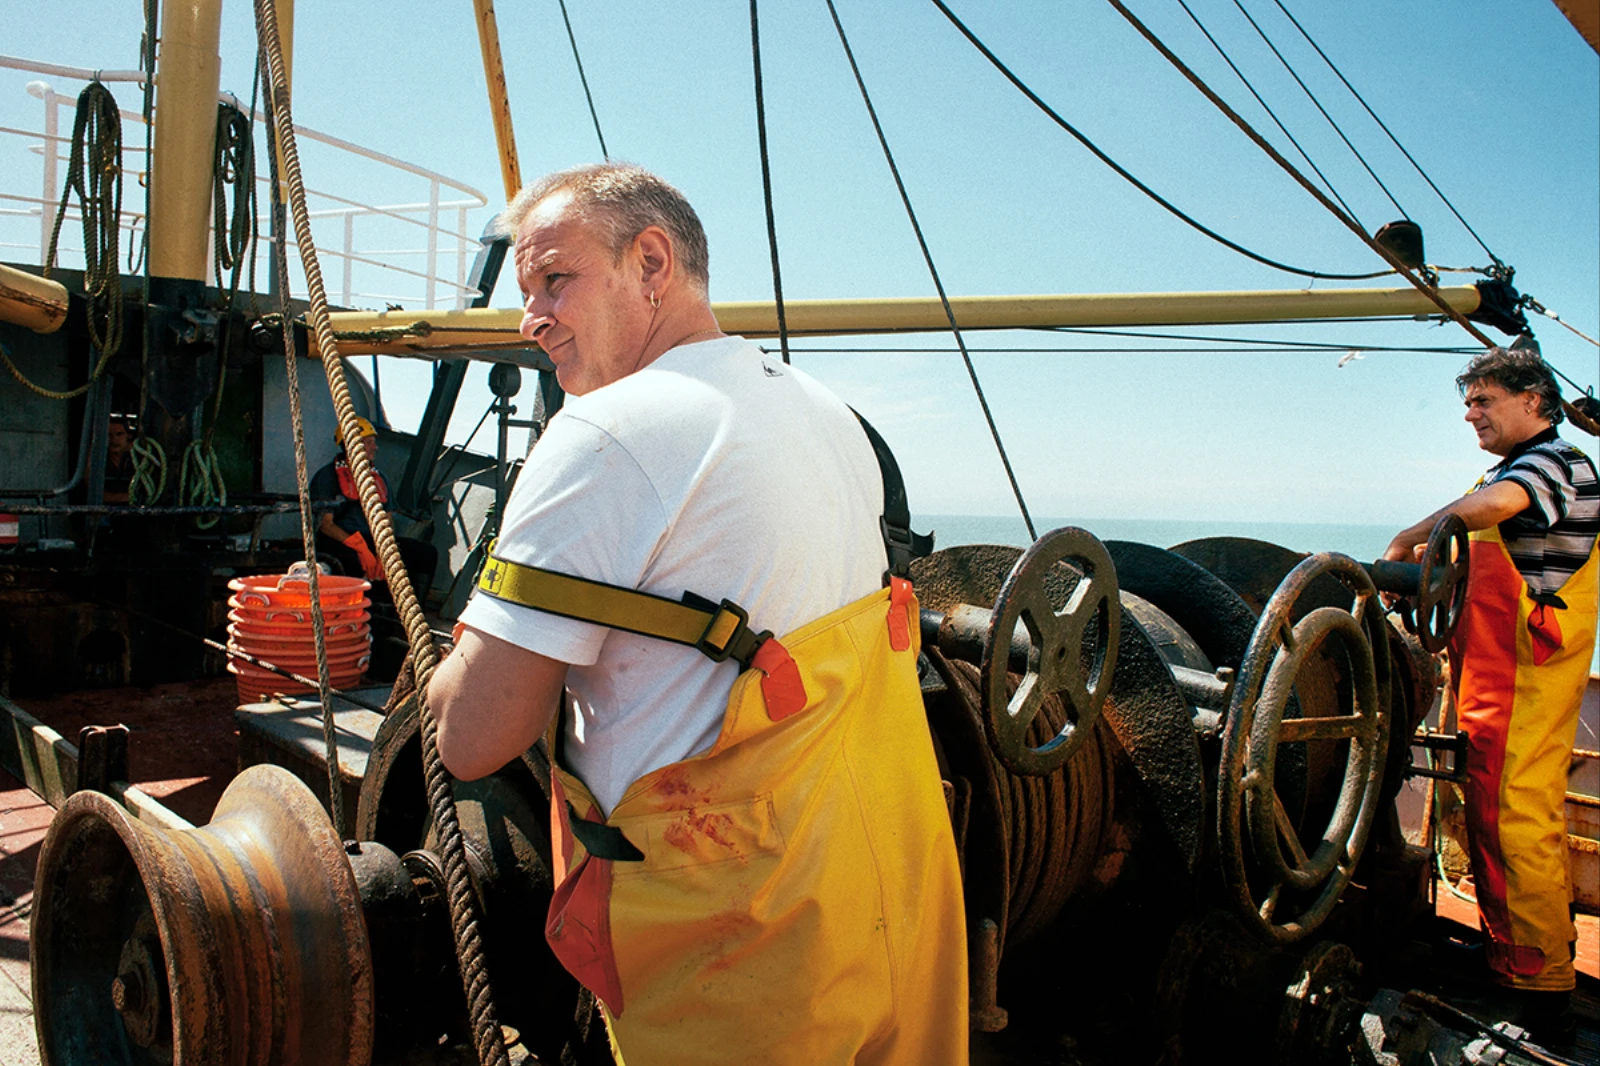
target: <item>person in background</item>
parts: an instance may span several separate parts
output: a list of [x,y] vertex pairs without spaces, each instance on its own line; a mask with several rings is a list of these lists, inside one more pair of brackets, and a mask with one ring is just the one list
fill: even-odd
[[[339,453],[334,460],[318,470],[311,480],[309,490],[313,501],[337,501],[338,506],[319,515],[316,528],[316,547],[318,554],[333,557],[346,575],[362,575],[373,584],[373,600],[392,600],[383,566],[377,554],[376,544],[360,503],[355,476],[341,442]],[[437,562],[437,550],[431,543],[396,535],[396,542],[419,602],[424,600],[431,585]],[[375,468],[378,446],[375,427],[367,420],[357,416],[361,444],[373,466],[380,502],[388,503],[388,486],[382,474]]]
[[1394,536],[1384,558],[1409,561],[1420,553],[1434,523],[1447,513],[1459,516],[1471,532],[1469,584],[1464,612],[1448,651],[1458,724],[1468,737],[1464,797],[1469,850],[1491,978],[1508,991],[1496,1006],[1539,1039],[1562,1039],[1573,1024],[1568,1000],[1575,983],[1564,795],[1579,711],[1593,653],[1597,615],[1597,537],[1600,533],[1600,486],[1591,460],[1556,434],[1564,413],[1553,373],[1535,350],[1491,348],[1475,357],[1456,380],[1480,448],[1501,458],[1468,493]]
[[125,504],[129,502],[133,470],[131,451],[132,441],[130,422],[125,416],[114,414],[109,418],[103,496],[105,503]]

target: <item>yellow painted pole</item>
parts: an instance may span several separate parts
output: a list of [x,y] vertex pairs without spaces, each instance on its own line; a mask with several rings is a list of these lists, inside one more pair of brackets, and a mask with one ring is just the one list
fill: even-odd
[[[1438,306],[1415,288],[959,297],[950,302],[962,329],[983,330],[1065,327],[1125,327],[1260,323],[1352,317],[1409,317],[1440,314]],[[521,310],[489,308],[439,312],[335,312],[332,317],[342,354],[424,354],[451,348],[471,359],[470,347],[518,346]],[[933,298],[784,301],[790,335],[817,336],[943,332],[949,327],[939,300]],[[772,302],[717,303],[712,307],[723,330],[755,339],[777,336],[776,310]],[[1464,315],[1477,309],[1481,298],[1473,286],[1439,289],[1442,298]],[[493,360],[493,349],[476,357]]]
[[520,170],[508,97],[496,19],[492,0],[473,0],[492,118],[500,157],[502,176],[507,202],[514,198],[521,187]]
[[157,101],[151,174],[151,204],[149,226],[149,261],[152,276],[205,281],[207,271],[216,113],[220,79],[219,41],[221,0],[165,0],[162,9],[156,71]]
[[[284,62],[284,83],[288,87],[292,97],[292,72],[294,12],[294,0],[275,0],[274,7],[278,23],[280,46]],[[288,183],[282,176],[285,170],[280,151],[277,155],[277,171],[280,176],[279,197],[280,203],[287,203],[289,198]]]
[[64,322],[68,307],[68,295],[66,289],[58,282],[0,264],[0,321],[19,325],[39,333],[53,333]]

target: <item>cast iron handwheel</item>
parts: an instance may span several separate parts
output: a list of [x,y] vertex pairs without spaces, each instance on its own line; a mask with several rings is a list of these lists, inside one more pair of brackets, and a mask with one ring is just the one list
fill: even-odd
[[1470,558],[1470,546],[1467,527],[1457,515],[1448,514],[1439,519],[1431,531],[1421,565],[1415,635],[1426,650],[1434,654],[1443,651],[1460,620],[1467,593]]
[[[1224,731],[1218,786],[1219,860],[1238,915],[1263,938],[1284,943],[1300,940],[1318,928],[1340,898],[1357,864],[1371,826],[1381,788],[1387,733],[1389,670],[1386,625],[1376,591],[1364,568],[1347,556],[1325,553],[1308,557],[1287,576],[1264,609],[1241,664]],[[1310,741],[1348,741],[1349,749],[1337,804],[1316,848],[1308,855],[1274,785],[1278,745]],[[1332,638],[1342,643],[1348,665],[1350,713],[1324,718],[1284,718],[1301,667]],[[1319,606],[1291,625],[1296,600],[1313,580],[1331,572],[1355,595],[1351,611]]]
[[[1083,744],[1111,687],[1120,632],[1121,612],[1114,564],[1102,543],[1086,530],[1066,526],[1044,535],[1018,559],[1001,589],[984,642],[981,675],[985,729],[993,751],[1006,768],[1015,774],[1038,776],[1055,772]],[[1069,710],[1069,720],[1056,736],[1038,748],[1029,746],[1027,732],[1049,693],[1060,693]],[[1063,610],[1057,612],[1046,594],[1045,577],[1057,563],[1071,559],[1083,573]],[[1014,693],[1007,697],[1007,673],[1013,637],[1019,620],[1029,635],[1028,668]],[[1086,671],[1081,652],[1091,623],[1094,643]]]

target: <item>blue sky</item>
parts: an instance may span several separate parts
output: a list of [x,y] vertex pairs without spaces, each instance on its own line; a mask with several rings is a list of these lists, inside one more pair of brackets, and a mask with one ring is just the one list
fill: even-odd
[[[1463,423],[1452,383],[1462,355],[1378,351],[1338,366],[1344,349],[1311,353],[1067,351],[1119,341],[1026,333],[968,335],[980,375],[1034,515],[1403,524],[1467,487],[1488,462]],[[1194,234],[1120,181],[1008,86],[926,0],[836,0],[947,290],[954,294],[1299,288],[1299,279],[1250,263]],[[1517,284],[1590,336],[1600,335],[1600,61],[1548,0],[1283,0],[1497,255],[1517,268]],[[950,4],[1027,83],[1122,164],[1216,230],[1271,257],[1334,272],[1376,269],[1375,258],[1222,118],[1104,3]],[[609,149],[677,182],[700,211],[711,237],[714,299],[762,299],[772,291],[754,124],[747,3],[567,2]],[[931,295],[933,291],[822,1],[762,5],[763,64],[785,294],[792,298]],[[501,188],[470,3],[318,3],[303,0],[296,20],[296,120],[457,178],[497,198]],[[880,427],[899,453],[916,511],[1005,514],[1015,509],[969,384],[947,336],[879,342],[929,352],[804,353],[845,342],[798,342],[797,363],[825,380]],[[599,150],[555,0],[501,3],[498,8],[524,176],[597,158]],[[1273,0],[1244,0],[1426,235],[1431,263],[1482,266],[1488,257],[1289,27]],[[1231,1],[1190,0],[1193,7],[1370,230],[1399,214],[1263,47]],[[4,53],[60,63],[120,70],[136,65],[141,4],[124,1],[9,6]],[[1138,0],[1129,6],[1283,151],[1288,145],[1174,0]],[[1422,347],[1470,345],[1459,327],[1404,323],[1243,327],[1193,332],[1236,337]],[[248,3],[224,5],[223,87],[249,98],[253,25]],[[308,180],[375,200],[414,196],[359,168],[307,154]],[[1595,383],[1598,351],[1546,319],[1534,321],[1548,357],[1581,384]],[[424,368],[383,367],[385,401],[398,424],[415,417],[426,384]],[[0,70],[0,124],[35,121],[26,76]],[[477,371],[454,428],[464,435],[488,402]],[[984,352],[995,347],[1051,347],[1050,353]],[[515,304],[509,276],[494,303]]]

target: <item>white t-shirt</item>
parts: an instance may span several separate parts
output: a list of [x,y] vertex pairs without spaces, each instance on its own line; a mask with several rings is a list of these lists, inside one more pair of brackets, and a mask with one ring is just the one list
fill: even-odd
[[[886,559],[878,523],[884,501],[881,474],[866,435],[849,409],[821,385],[735,336],[671,349],[646,368],[582,397],[569,397],[532,453],[508,501],[495,554],[507,560],[677,599],[688,590],[715,602],[728,598],[747,610],[752,628],[782,635],[881,588]],[[460,617],[470,627],[570,665],[564,760],[609,814],[629,784],[650,771],[709,749],[718,734],[738,665],[713,662],[693,648],[557,616],[477,594]]]

